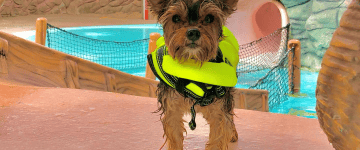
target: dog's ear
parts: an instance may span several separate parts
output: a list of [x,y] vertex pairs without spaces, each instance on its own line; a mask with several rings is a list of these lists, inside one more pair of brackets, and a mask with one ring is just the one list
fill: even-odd
[[168,4],[171,0],[147,0],[149,9],[152,13],[158,17],[160,17],[165,11]]
[[228,15],[232,14],[235,10],[236,12],[238,0],[222,0],[223,6],[222,8],[223,12],[224,12]]

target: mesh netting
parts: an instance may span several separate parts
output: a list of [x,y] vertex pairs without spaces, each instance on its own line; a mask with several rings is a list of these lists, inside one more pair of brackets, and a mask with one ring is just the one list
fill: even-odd
[[[269,90],[269,105],[270,111],[279,104],[287,99],[287,94],[289,91],[288,60],[287,42],[288,38],[289,24],[287,26],[279,29],[267,36],[247,44],[240,45],[239,56],[239,63],[237,68],[238,78],[238,83],[236,87],[241,88],[260,89]],[[47,35],[46,45],[51,48],[75,56],[109,67],[129,73],[145,76],[145,71],[147,59],[148,45],[149,39],[141,39],[130,42],[118,42],[94,39],[78,35],[48,24],[47,27]]]
[[[237,68],[238,78],[238,84],[242,85],[241,88],[260,89],[269,90],[269,108],[272,109],[276,106],[282,102],[287,100],[288,96],[287,95],[289,91],[289,83],[288,54],[290,51],[287,50],[288,33],[290,25],[289,23],[287,26],[279,29],[267,36],[247,44],[240,45],[239,56],[239,63]],[[290,84],[292,87],[292,82]]]
[[126,72],[131,73],[145,72],[146,64],[146,57],[148,52],[148,48],[149,38],[145,39],[141,39],[129,42],[120,42],[101,40],[80,36],[51,25],[52,24],[47,24],[46,46],[74,56],[100,64],[109,67]]

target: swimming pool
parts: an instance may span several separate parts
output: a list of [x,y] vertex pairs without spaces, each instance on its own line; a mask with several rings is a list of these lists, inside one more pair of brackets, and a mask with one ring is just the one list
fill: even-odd
[[[127,42],[142,39],[149,38],[150,33],[155,32],[162,34],[164,34],[160,26],[156,24],[148,24],[144,25],[140,24],[141,25],[125,25],[103,26],[79,27],[61,28],[72,33],[82,36],[88,37],[94,39],[110,41]],[[303,117],[312,118],[317,118],[315,108],[316,103],[315,92],[316,85],[318,73],[317,72],[301,71],[301,86],[300,97],[295,97],[289,96],[288,101],[283,102],[277,107],[271,110],[271,112],[276,113],[288,114],[295,115]],[[35,41],[35,31],[26,31],[28,32],[15,33],[13,34],[23,38],[27,39],[31,41]],[[123,70],[122,71],[135,75],[145,77],[145,67],[138,67],[140,68]],[[238,85],[235,87],[242,88],[247,88],[247,85]]]
[[316,113],[315,106],[316,108],[316,102],[315,91],[317,83],[318,72],[313,72],[302,70],[301,73],[300,95],[300,96],[295,97],[291,96],[290,95],[288,100],[281,104],[279,106],[276,110],[276,108],[271,112],[277,113],[288,114],[300,116],[310,118],[317,118]]
[[[159,32],[162,36],[163,32],[161,26],[158,24],[137,24],[135,25],[120,25],[98,26],[93,26],[75,27],[61,28],[74,34],[95,39],[108,41],[127,42],[128,42],[141,39],[149,38],[151,32]],[[26,32],[21,32],[13,33],[14,35],[27,39],[31,41],[35,41],[35,31],[24,31]]]

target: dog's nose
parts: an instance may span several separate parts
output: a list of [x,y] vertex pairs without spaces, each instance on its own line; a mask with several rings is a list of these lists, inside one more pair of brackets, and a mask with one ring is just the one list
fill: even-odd
[[194,42],[195,41],[199,39],[200,35],[200,31],[197,29],[188,29],[187,32],[187,38],[192,41]]

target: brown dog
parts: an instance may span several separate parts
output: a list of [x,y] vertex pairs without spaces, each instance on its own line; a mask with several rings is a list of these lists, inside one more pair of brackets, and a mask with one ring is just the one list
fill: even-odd
[[[159,22],[163,28],[165,44],[168,48],[169,55],[174,59],[176,58],[180,63],[192,59],[202,64],[216,58],[218,54],[218,45],[223,37],[222,27],[225,23],[227,17],[234,12],[237,4],[237,0],[148,0],[150,11],[157,16]],[[233,115],[234,101],[232,95],[233,87],[224,87],[225,94],[221,97],[207,97],[211,102],[207,104],[196,105],[195,100],[179,92],[175,89],[162,82],[159,83],[157,92],[159,107],[157,112],[161,112],[161,119],[168,149],[175,150],[179,150],[183,149],[183,133],[185,132],[183,116],[191,111],[194,121],[194,109],[198,112],[202,113],[204,117],[210,125],[210,131],[209,140],[205,148],[209,150],[218,149],[227,149],[228,142],[234,142],[238,140],[238,135],[233,122]],[[190,123],[190,128],[195,129],[196,126],[195,121]]]

